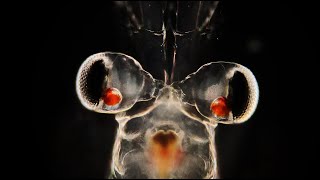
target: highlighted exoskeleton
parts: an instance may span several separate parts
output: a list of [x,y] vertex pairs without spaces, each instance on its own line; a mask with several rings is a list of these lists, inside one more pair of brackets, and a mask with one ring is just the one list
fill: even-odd
[[[116,120],[120,123],[114,146],[112,158],[112,177],[117,178],[200,178],[218,178],[214,137],[214,129],[218,123],[231,124],[241,123],[249,119],[257,108],[259,93],[258,87],[255,77],[249,69],[239,64],[228,62],[214,62],[203,65],[195,72],[187,76],[184,80],[167,84],[160,80],[154,79],[151,74],[145,71],[135,59],[125,54],[108,52],[91,55],[80,67],[76,81],[76,90],[81,103],[88,109],[101,113],[116,114]],[[233,102],[234,96],[232,85],[236,73],[242,74],[244,81],[240,86],[246,87],[247,91],[245,105],[241,107],[239,112],[233,112],[236,106]]]

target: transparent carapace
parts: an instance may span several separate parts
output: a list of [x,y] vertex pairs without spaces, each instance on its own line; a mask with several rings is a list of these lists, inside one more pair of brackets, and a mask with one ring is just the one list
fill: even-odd
[[[212,28],[212,17],[217,6],[217,2],[119,2],[115,3],[128,14],[127,24],[133,38],[136,38],[139,43],[147,41],[148,36],[152,35],[154,42],[150,49],[142,48],[143,61],[156,62],[152,65],[160,64],[162,78],[154,78],[151,72],[147,72],[136,59],[126,54],[115,52],[104,52],[95,54],[87,58],[80,67],[76,80],[76,88],[77,94],[83,106],[90,110],[100,113],[115,114],[115,119],[119,125],[113,148],[111,174],[106,176],[110,178],[218,178],[217,163],[215,143],[215,129],[219,123],[228,124],[238,124],[246,121],[252,116],[257,106],[259,94],[258,85],[254,75],[248,68],[233,62],[215,61],[205,64],[194,72],[190,72],[183,78],[175,76],[182,75],[184,54],[188,49],[195,47],[189,44],[202,36],[209,39]],[[232,103],[232,91],[231,82],[236,74],[241,74],[245,80],[243,84],[247,89],[248,93],[245,104],[239,112],[235,112]],[[168,36],[172,36],[170,41]]]

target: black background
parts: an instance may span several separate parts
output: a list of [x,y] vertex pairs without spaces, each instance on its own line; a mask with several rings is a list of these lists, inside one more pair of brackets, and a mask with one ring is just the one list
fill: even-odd
[[[288,114],[299,113],[300,108],[286,110],[286,103],[283,97],[289,90],[283,88],[283,84],[287,83],[288,73],[293,77],[301,72],[297,69],[288,70],[290,65],[316,58],[316,53],[314,35],[316,31],[313,26],[316,21],[314,4],[267,2],[221,2],[219,7],[223,16],[223,22],[220,31],[218,47],[220,53],[216,56],[224,60],[230,59],[249,67],[256,76],[260,87],[260,100],[257,111],[249,121],[240,125],[218,125],[216,136],[219,168],[221,177],[262,177],[305,176],[310,175],[312,166],[309,162],[315,141],[312,137],[307,137],[309,125],[301,122],[302,117],[290,118]],[[48,177],[76,177],[103,178],[105,173],[109,168],[111,152],[117,126],[113,116],[94,113],[83,108],[75,94],[75,79],[77,71],[83,61],[89,56],[95,53],[106,51],[124,52],[130,54],[128,39],[121,30],[119,19],[113,15],[115,10],[110,2],[85,3],[76,2],[43,4],[43,8],[39,8],[36,14],[38,27],[36,32],[40,40],[38,51],[32,65],[32,118],[34,119],[35,137],[38,147],[33,151],[38,160],[34,175],[44,175]],[[202,65],[194,61],[194,68]],[[293,125],[298,123],[299,129]]]

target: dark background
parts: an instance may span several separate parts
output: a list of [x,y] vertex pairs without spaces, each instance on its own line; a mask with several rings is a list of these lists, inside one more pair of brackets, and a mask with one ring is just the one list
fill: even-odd
[[[288,73],[294,77],[301,72],[297,69],[289,69],[290,65],[316,58],[316,53],[314,35],[316,31],[313,27],[316,20],[315,8],[314,4],[267,2],[221,2],[219,6],[223,19],[219,33],[219,38],[217,46],[219,53],[216,57],[226,60],[230,59],[246,66],[252,70],[256,77],[260,87],[260,100],[257,111],[251,119],[242,125],[218,125],[216,136],[219,168],[221,177],[265,177],[306,176],[311,174],[310,154],[314,151],[313,145],[317,141],[311,136],[307,138],[309,125],[302,123],[298,103],[296,109],[285,109],[287,105],[283,97],[290,90],[282,88],[288,79]],[[110,158],[117,125],[112,115],[97,114],[84,109],[75,94],[75,79],[77,71],[83,61],[89,56],[95,53],[106,51],[124,52],[130,54],[130,47],[128,43],[128,38],[122,30],[118,18],[113,15],[115,10],[110,2],[85,3],[75,2],[44,4],[36,12],[38,27],[35,31],[40,39],[38,51],[32,64],[32,115],[36,142],[39,148],[33,150],[37,159],[34,176],[41,175],[48,177],[76,177],[103,178],[105,173],[109,170]],[[292,118],[287,114],[297,113],[298,117]],[[200,67],[202,63],[194,62],[194,67]]]

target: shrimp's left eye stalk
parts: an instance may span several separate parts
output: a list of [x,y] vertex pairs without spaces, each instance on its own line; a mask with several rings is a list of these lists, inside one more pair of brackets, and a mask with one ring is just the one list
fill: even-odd
[[115,114],[127,111],[133,107],[137,102],[144,101],[149,101],[156,98],[159,89],[163,86],[163,82],[155,79],[151,75],[143,69],[137,60],[127,55],[119,53],[109,52],[104,52],[95,54],[87,58],[82,64],[79,69],[76,80],[76,91],[82,105],[88,109],[96,112],[110,114]]
[[108,106],[116,106],[120,104],[122,100],[122,96],[119,90],[115,88],[107,88],[104,93],[102,98],[103,98],[104,103]]

